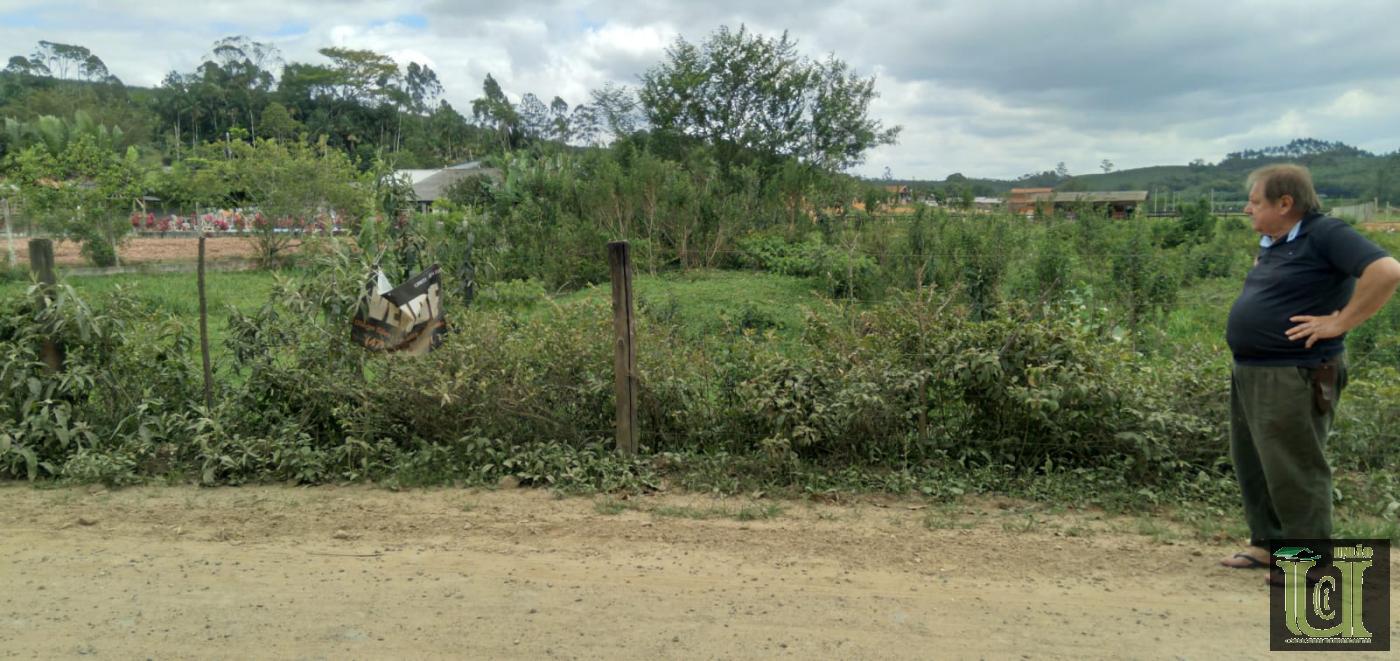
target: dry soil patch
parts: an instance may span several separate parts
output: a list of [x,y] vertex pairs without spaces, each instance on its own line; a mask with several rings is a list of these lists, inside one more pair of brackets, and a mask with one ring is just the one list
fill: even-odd
[[1133,533],[1141,523],[1094,513],[1053,514],[1013,501],[989,501],[946,508],[904,499],[833,504],[681,495],[558,498],[546,491],[425,490],[394,492],[361,487],[145,488],[111,491],[98,488],[45,489],[0,485],[0,568],[6,588],[0,596],[0,657],[215,658],[1041,658],[1253,658],[1267,655],[1267,594],[1259,573],[1215,568],[1229,547],[1169,543]]

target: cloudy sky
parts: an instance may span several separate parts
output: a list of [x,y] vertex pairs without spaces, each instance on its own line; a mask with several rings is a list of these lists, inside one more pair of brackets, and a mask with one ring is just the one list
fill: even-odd
[[950,173],[1002,178],[1046,170],[1063,160],[1074,173],[1096,172],[1104,158],[1123,168],[1219,159],[1231,151],[1275,145],[1300,137],[1339,140],[1380,153],[1400,149],[1400,2],[1393,0],[1132,1],[964,0],[935,1],[647,0],[584,2],[573,0],[364,0],[242,0],[234,2],[0,0],[0,58],[30,53],[39,39],[86,45],[128,84],[155,85],[170,70],[191,71],[219,37],[240,34],[277,45],[287,61],[320,62],[316,49],[330,45],[387,52],[402,65],[415,60],[436,70],[454,107],[466,108],[489,71],[513,99],[527,92],[576,104],[607,81],[633,85],[678,35],[696,43],[721,24],[775,35],[787,30],[811,57],[832,53],[878,81],[874,116],[905,128],[899,144],[874,151],[856,173],[878,177],[887,166],[897,178],[941,179]]

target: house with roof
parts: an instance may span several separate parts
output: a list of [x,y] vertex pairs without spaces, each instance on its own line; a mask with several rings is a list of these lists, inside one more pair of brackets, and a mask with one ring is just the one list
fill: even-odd
[[1134,214],[1139,207],[1146,202],[1148,191],[1113,191],[1057,192],[1050,188],[1012,188],[1007,203],[1010,212],[1020,215],[1033,216],[1038,210],[1043,213],[1073,214],[1076,210],[1088,208],[1103,212],[1107,216],[1118,219],[1126,218]]
[[1006,203],[1002,198],[989,196],[975,196],[972,201],[972,208],[978,211],[991,213],[992,212],[998,212],[1004,209]]
[[891,201],[898,204],[906,204],[912,201],[912,196],[911,189],[906,185],[885,185],[883,188]]
[[470,178],[485,177],[498,185],[503,179],[500,170],[483,166],[482,161],[472,161],[435,169],[408,169],[395,171],[396,176],[402,178],[406,177],[412,185],[419,211],[428,211],[436,200],[445,199],[447,192],[455,185]]

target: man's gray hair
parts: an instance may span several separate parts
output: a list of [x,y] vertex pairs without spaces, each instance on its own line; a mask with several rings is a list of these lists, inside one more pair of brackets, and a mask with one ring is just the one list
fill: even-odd
[[1301,210],[1304,215],[1322,209],[1315,190],[1310,172],[1306,167],[1294,164],[1273,164],[1256,169],[1247,177],[1246,189],[1251,191],[1256,183],[1261,184],[1263,197],[1271,203],[1277,203],[1285,194],[1292,198],[1294,207]]

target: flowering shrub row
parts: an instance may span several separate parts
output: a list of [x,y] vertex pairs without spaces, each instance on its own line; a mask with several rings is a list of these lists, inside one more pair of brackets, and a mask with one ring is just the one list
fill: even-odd
[[240,210],[221,210],[199,215],[185,215],[173,214],[158,216],[154,213],[134,211],[129,218],[133,230],[145,232],[195,231],[242,232],[272,229],[300,229],[314,231],[324,231],[328,228],[339,229],[333,218],[326,214],[319,213],[309,219],[305,217],[284,217],[271,222],[260,212],[245,213]]

